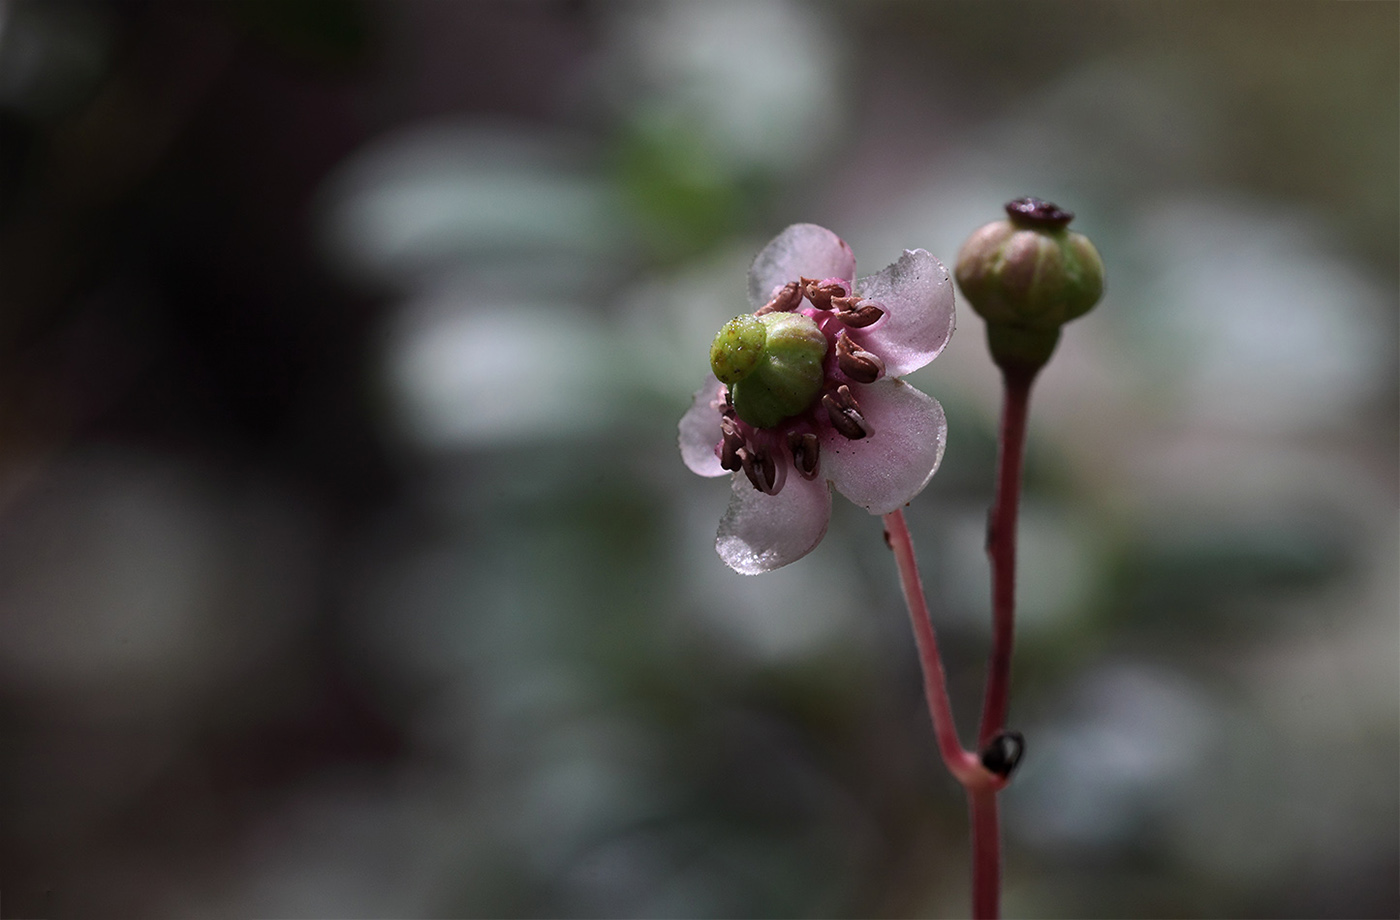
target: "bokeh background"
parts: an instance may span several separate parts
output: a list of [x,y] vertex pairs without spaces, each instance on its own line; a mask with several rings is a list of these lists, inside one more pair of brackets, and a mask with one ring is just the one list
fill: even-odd
[[[962,239],[1013,197],[1035,193],[1073,210],[1109,266],[1108,297],[1069,330],[1034,395],[1022,547],[1022,609],[1011,718],[1029,752],[1004,802],[1007,914],[1029,916],[1396,916],[1400,909],[1397,609],[1397,331],[1400,9],[1395,3],[547,2],[8,0],[0,3],[0,912],[5,916],[957,916],[968,909],[967,829],[962,794],[938,765],[895,571],[874,518],[840,501],[824,545],[789,569],[751,580],[729,572],[711,548],[727,486],[688,474],[675,451],[675,425],[705,370],[710,335],[743,305],[748,261],[785,224],[815,220],[846,237],[867,273],[920,246],[951,262]],[[910,379],[944,403],[951,426],[944,468],[909,510],[963,730],[974,725],[988,640],[988,574],[981,550],[999,395],[977,317],[964,308],[946,354]]]

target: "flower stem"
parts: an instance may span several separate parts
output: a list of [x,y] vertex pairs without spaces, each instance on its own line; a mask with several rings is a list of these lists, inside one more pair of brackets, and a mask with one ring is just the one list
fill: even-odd
[[947,769],[963,787],[968,798],[973,841],[973,918],[988,920],[997,916],[1000,881],[1000,851],[995,794],[1005,785],[1005,779],[988,771],[977,756],[962,747],[957,735],[946,687],[946,677],[928,611],[911,539],[902,511],[898,510],[884,516],[887,539],[894,552],[912,624],[924,679],[925,695],[942,758]]
[[902,510],[896,510],[883,517],[889,544],[894,553],[901,579],[904,596],[909,610],[924,680],[925,696],[942,758],[949,772],[965,786],[980,779],[977,775],[984,772],[976,757],[962,747],[958,738],[946,686],[946,677],[928,611],[911,538]]
[[1018,512],[1029,396],[1035,372],[1009,368],[1003,371],[1004,399],[999,438],[999,452],[995,496],[988,522],[987,547],[992,573],[993,615],[993,642],[989,661],[984,705],[978,738],[978,748],[985,747],[1004,729],[1008,704],[1010,672],[1014,636],[1015,576]]
[[972,917],[977,918],[999,918],[1001,855],[996,787],[967,789],[972,833],[973,865]]
[[[973,866],[972,916],[981,920],[1000,916],[1001,854],[997,794],[1006,785],[1006,776],[990,773],[977,755],[964,749],[958,739],[946,687],[946,678],[928,611],[911,539],[902,511],[898,510],[884,516],[887,538],[896,559],[916,641],[924,680],[926,699],[943,762],[951,774],[962,784],[968,798],[972,834]],[[996,489],[988,524],[987,547],[992,569],[993,609],[993,641],[977,749],[984,750],[1005,729],[1014,628],[1016,533],[1030,389],[1038,369],[1003,368],[1005,391],[1000,431]]]

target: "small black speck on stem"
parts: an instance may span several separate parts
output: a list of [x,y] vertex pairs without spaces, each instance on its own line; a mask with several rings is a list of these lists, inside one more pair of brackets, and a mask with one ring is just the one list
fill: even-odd
[[1023,736],[1017,731],[1004,731],[997,734],[980,752],[980,760],[984,768],[1003,779],[1008,778],[1021,759],[1025,749]]

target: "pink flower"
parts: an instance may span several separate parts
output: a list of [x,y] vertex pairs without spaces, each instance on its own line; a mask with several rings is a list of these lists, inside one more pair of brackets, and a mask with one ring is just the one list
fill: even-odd
[[[749,299],[757,317],[789,312],[809,319],[785,322],[819,330],[827,342],[824,354],[814,331],[809,334],[820,357],[821,379],[808,400],[806,388],[799,391],[800,410],[773,424],[749,410],[747,420],[737,413],[731,390],[711,373],[680,423],[679,445],[684,462],[694,473],[713,477],[732,472],[732,496],[718,529],[716,548],[723,561],[743,575],[772,571],[804,556],[822,540],[830,518],[830,486],[876,516],[899,509],[925,487],[941,461],[946,439],[946,420],[938,402],[898,378],[931,362],[945,346],[954,329],[954,293],[946,268],[924,249],[911,250],[880,273],[855,281],[855,257],[848,245],[831,231],[808,223],[788,227],[759,253],[749,274]],[[750,360],[740,350],[738,362],[746,366]],[[711,363],[728,379],[727,367],[715,364]]]

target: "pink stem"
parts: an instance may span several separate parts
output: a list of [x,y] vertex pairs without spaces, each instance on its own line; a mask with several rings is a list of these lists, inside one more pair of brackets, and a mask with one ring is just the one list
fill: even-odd
[[946,687],[946,678],[930,618],[909,532],[902,511],[897,510],[884,517],[887,537],[895,556],[912,624],[924,679],[925,695],[942,758],[948,770],[963,786],[969,802],[972,830],[973,854],[973,916],[979,920],[993,920],[997,916],[1000,881],[1000,846],[995,795],[1005,784],[1004,778],[993,774],[983,767],[978,757],[962,747],[958,739]]
[[[901,510],[884,516],[886,531],[898,565],[906,601],[909,608],[924,678],[926,698],[944,764],[964,787],[969,803],[973,853],[972,917],[982,920],[993,920],[1000,915],[1001,855],[997,794],[1007,780],[984,769],[978,757],[963,748],[958,740],[946,687],[946,679],[930,619],[910,536]],[[1003,369],[1005,393],[1000,432],[996,490],[988,526],[987,547],[992,569],[993,613],[993,640],[977,747],[982,751],[1005,729],[1014,631],[1016,537],[1029,397],[1036,370]]]
[[1008,370],[1004,372],[1005,393],[1000,432],[996,491],[988,525],[987,548],[992,570],[993,616],[993,644],[990,656],[978,747],[983,748],[1004,729],[1008,704],[1010,673],[1014,634],[1015,576],[1017,526],[1027,414],[1030,390],[1035,374]]
[[999,916],[1001,861],[996,788],[987,787],[979,789],[968,789],[972,833],[973,867],[972,916],[978,920],[993,920]]
[[943,761],[949,772],[965,786],[975,782],[983,782],[984,771],[976,757],[962,747],[958,738],[946,686],[946,677],[928,611],[911,538],[901,509],[883,516],[889,544],[894,553],[901,579],[905,599],[910,614],[924,680],[925,696]]

